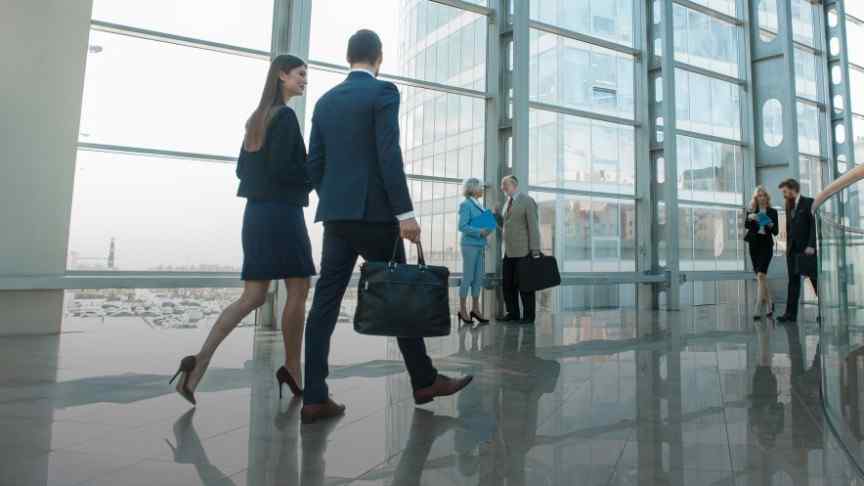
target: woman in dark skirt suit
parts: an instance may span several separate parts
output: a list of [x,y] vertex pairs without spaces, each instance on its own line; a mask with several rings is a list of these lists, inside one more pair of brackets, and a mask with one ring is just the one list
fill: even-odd
[[305,169],[306,149],[295,112],[285,104],[293,97],[305,94],[307,67],[303,60],[291,55],[279,55],[271,64],[260,103],[247,122],[245,136],[236,171],[240,181],[238,196],[248,199],[243,219],[242,242],[244,257],[242,276],[244,287],[241,297],[224,310],[216,321],[198,354],[184,357],[172,381],[181,375],[175,390],[194,405],[194,391],[203,376],[216,349],[241,320],[264,303],[272,280],[283,280],[287,289],[287,299],[282,317],[282,331],[285,350],[285,363],[276,373],[281,397],[283,384],[287,384],[295,396],[301,395],[300,360],[305,308],[311,276],[315,274],[310,242],[303,214],[311,187]]
[[757,281],[757,290],[756,307],[754,313],[754,320],[760,320],[763,306],[769,318],[773,317],[773,300],[767,284],[767,274],[774,250],[774,238],[779,232],[778,211],[771,206],[770,195],[763,186],[758,186],[755,191],[749,207],[745,221],[746,234],[745,239],[748,243],[751,260]]

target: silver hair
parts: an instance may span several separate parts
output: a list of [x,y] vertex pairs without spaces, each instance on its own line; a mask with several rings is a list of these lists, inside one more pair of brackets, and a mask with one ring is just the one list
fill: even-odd
[[467,197],[471,197],[483,188],[483,185],[479,179],[475,178],[467,178],[463,183],[463,196]]

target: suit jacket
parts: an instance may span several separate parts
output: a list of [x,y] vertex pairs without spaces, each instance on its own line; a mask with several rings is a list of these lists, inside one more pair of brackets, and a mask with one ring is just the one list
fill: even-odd
[[309,150],[308,168],[310,179],[319,196],[316,221],[396,222],[396,216],[413,210],[403,165],[398,122],[400,95],[394,83],[381,81],[364,72],[352,72],[344,81],[326,93],[316,104],[313,114]]
[[748,208],[747,217],[745,220],[745,227],[747,230],[747,235],[746,240],[761,238],[765,237],[770,238],[773,244],[773,237],[778,235],[779,231],[779,216],[776,209],[769,207],[766,212],[768,216],[774,224],[769,231],[766,227],[766,235],[761,235],[758,233],[759,229],[759,225],[757,221],[751,221],[748,216],[752,213]]
[[540,251],[539,218],[538,207],[534,199],[520,192],[514,199],[511,207],[508,212],[506,200],[501,214],[497,215],[503,229],[503,238],[505,250],[505,257],[514,258],[527,256],[532,251]]
[[812,208],[814,200],[812,198],[801,196],[797,207],[788,213],[786,219],[787,243],[790,254],[802,254],[807,247],[811,247],[816,250],[816,225],[815,218],[812,212]]

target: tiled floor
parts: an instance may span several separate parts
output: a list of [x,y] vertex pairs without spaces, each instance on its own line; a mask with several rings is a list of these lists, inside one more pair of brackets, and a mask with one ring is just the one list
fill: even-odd
[[787,328],[753,324],[736,306],[710,306],[669,313],[610,310],[544,316],[535,327],[493,325],[463,330],[428,344],[440,369],[455,375],[474,373],[477,379],[463,394],[415,408],[395,343],[354,334],[350,326],[340,324],[334,337],[332,393],[349,407],[346,417],[331,423],[300,427],[298,401],[278,400],[273,373],[282,356],[280,338],[272,332],[241,328],[223,344],[198,392],[198,409],[191,408],[166,384],[180,357],[197,350],[206,329],[152,329],[136,318],[66,321],[61,337],[0,338],[0,486],[55,485],[350,485],[361,486],[406,485],[863,485],[826,426],[819,405],[818,371],[812,367],[818,341],[813,323]]

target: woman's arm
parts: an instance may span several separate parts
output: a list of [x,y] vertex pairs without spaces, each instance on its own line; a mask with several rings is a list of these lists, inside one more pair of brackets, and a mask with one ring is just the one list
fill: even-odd
[[275,178],[286,185],[310,188],[309,179],[305,165],[305,146],[300,149],[303,143],[302,134],[294,111],[289,107],[284,107],[276,116],[275,125],[271,134],[270,147],[267,158],[268,172]]
[[466,201],[460,204],[459,211],[459,218],[458,227],[459,231],[468,236],[481,238],[484,236],[480,229],[470,226],[471,216],[471,205]]

